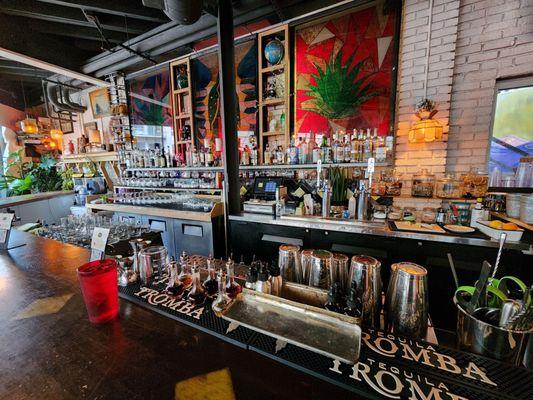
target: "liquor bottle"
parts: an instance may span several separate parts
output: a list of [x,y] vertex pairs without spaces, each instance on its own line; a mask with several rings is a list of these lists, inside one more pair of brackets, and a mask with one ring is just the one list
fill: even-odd
[[211,167],[214,166],[214,160],[215,162],[214,155],[210,146],[208,146],[205,160],[205,164],[207,167]]
[[199,157],[198,152],[195,146],[192,146],[191,155],[191,163],[193,167],[198,167],[199,165]]
[[250,153],[250,159],[251,165],[256,166],[258,165],[258,150],[255,141],[253,141]]
[[205,166],[205,162],[206,156],[204,147],[200,145],[198,153],[198,165],[201,166]]
[[256,263],[252,263],[246,277],[245,287],[248,289],[253,290],[257,289],[256,288],[256,284],[258,277],[258,272],[256,267],[254,264]]
[[359,146],[358,147],[358,162],[363,162],[364,160],[364,132],[362,128],[359,132],[358,141]]
[[349,163],[351,159],[351,147],[350,136],[348,133],[344,135],[344,161],[345,163]]
[[374,157],[377,163],[378,162],[385,162],[387,158],[387,149],[385,145],[385,141],[383,137],[379,135],[376,141],[376,145]]
[[285,164],[285,158],[283,148],[280,144],[277,148],[276,155],[276,164]]
[[226,282],[227,278],[223,271],[219,271],[217,275],[218,289],[218,293],[217,298],[213,301],[212,305],[212,309],[215,314],[220,317],[222,313],[231,302],[233,300],[226,294]]
[[180,273],[178,277],[179,282],[183,285],[184,290],[185,290],[189,289],[192,284],[192,276],[191,272],[190,267],[187,261],[181,262],[181,259],[180,261],[181,269]]
[[316,138],[313,138],[311,145],[312,145],[312,163],[316,164],[320,159],[321,161],[321,150],[316,141]]
[[342,161],[343,159],[343,153],[344,149],[340,144],[338,134],[336,131],[333,135],[332,151],[333,157],[333,161],[334,163],[338,163],[342,162],[341,159],[341,154],[342,156]]
[[294,139],[291,139],[290,145],[288,149],[288,155],[287,159],[289,163],[289,164],[293,165],[298,164],[298,148],[295,146]]
[[346,307],[344,309],[344,314],[352,317],[359,318],[361,317],[361,302],[357,295],[357,285],[356,280],[352,281],[350,290],[348,295]]
[[207,266],[208,274],[207,278],[203,283],[203,287],[205,290],[208,297],[213,297],[217,294],[218,286],[214,264],[214,260],[210,254],[207,260]]
[[269,143],[267,143],[265,147],[263,159],[263,164],[266,165],[270,165],[271,163],[271,151]]
[[164,150],[163,146],[161,149],[159,163],[160,167],[163,168],[167,167],[167,159]]
[[241,152],[240,163],[240,165],[249,165],[250,163],[250,159],[249,155],[250,155],[248,148],[248,146],[245,146]]
[[255,290],[266,294],[271,294],[271,284],[269,280],[269,273],[266,264],[262,264],[258,274],[258,276]]
[[170,275],[169,277],[169,281],[166,288],[166,292],[174,296],[181,296],[184,291],[184,286],[178,278],[179,274],[178,273],[179,266],[172,256],[169,266]]
[[363,160],[364,162],[368,161],[368,159],[372,157],[372,141],[370,132],[370,128],[367,128],[367,132],[365,137],[364,140],[364,149]]
[[321,154],[321,158],[323,163],[331,163],[332,159],[331,148],[328,143],[328,139],[324,134],[322,138]]
[[201,284],[200,278],[200,274],[198,266],[194,263],[192,270],[192,288],[189,292],[187,298],[188,301],[194,304],[201,304],[204,302],[206,295],[205,291]]
[[277,296],[281,296],[282,286],[282,279],[279,266],[274,262],[273,261],[270,271],[271,294]]
[[226,285],[226,292],[231,299],[235,298],[242,290],[241,286],[235,281],[234,274],[234,262],[230,257],[226,263],[227,282]]
[[171,152],[170,146],[167,146],[167,152],[165,153],[166,161],[166,165],[168,168],[172,168],[174,166],[173,164],[173,160],[174,158]]
[[335,282],[330,288],[327,295],[327,301],[325,305],[325,308],[330,311],[341,313],[345,310],[342,303],[342,295],[340,289],[339,283]]

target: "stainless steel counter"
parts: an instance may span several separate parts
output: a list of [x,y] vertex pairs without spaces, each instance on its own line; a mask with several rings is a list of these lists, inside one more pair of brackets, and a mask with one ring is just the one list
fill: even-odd
[[[456,244],[486,247],[498,247],[498,243],[487,237],[486,239],[446,234],[433,234],[399,231],[391,230],[385,222],[362,222],[353,220],[329,219],[308,216],[304,217],[284,216],[279,219],[275,219],[269,215],[243,213],[240,215],[229,215],[230,220],[286,226],[307,229],[314,229],[359,234],[417,240]],[[532,245],[522,242],[516,242],[514,243],[506,243],[505,248],[517,250],[532,250]]]

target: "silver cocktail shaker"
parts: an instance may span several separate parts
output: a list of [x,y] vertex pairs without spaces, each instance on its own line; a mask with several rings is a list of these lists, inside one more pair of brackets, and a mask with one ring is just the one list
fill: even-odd
[[396,263],[392,268],[392,272],[390,285],[392,285],[388,294],[387,309],[388,326],[390,331],[397,334],[419,339],[425,338],[428,324],[428,302],[427,279],[427,270],[417,264],[408,262]]
[[356,281],[358,296],[360,298],[362,306],[362,322],[364,326],[380,329],[381,298],[382,284],[380,269],[382,264],[376,259],[370,256],[362,255],[357,255],[352,257],[351,261],[349,277],[349,282]]
[[330,275],[331,264],[333,256],[331,252],[324,250],[313,250],[311,257],[311,267],[309,275],[309,286],[327,289],[331,286]]
[[333,253],[330,272],[330,276],[331,284],[338,282],[340,286],[342,293],[346,294],[349,288],[347,285],[349,272],[349,257],[343,254],[337,253]]
[[311,260],[312,252],[315,250],[309,249],[305,249],[300,252],[300,262],[303,278],[303,283],[308,285],[309,281],[309,276],[311,268]]
[[299,252],[299,246],[291,245],[284,244],[279,247],[279,259],[278,264],[283,281],[287,281],[301,283],[303,278],[301,272]]

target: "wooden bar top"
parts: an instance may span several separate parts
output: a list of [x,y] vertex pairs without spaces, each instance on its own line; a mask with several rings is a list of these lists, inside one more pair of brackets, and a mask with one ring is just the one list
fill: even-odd
[[5,208],[24,204],[34,202],[50,199],[56,197],[70,195],[74,195],[74,191],[52,191],[50,192],[46,192],[31,194],[16,196],[8,197],[0,199],[0,208]]
[[[120,318],[99,327],[89,322],[76,277],[76,268],[88,260],[88,250],[14,230],[10,243],[12,247],[23,242],[27,245],[0,254],[0,375],[0,399],[163,399],[183,398],[176,396],[176,390],[201,391],[201,386],[209,385],[212,390],[231,390],[237,399],[337,399],[354,398],[352,393],[255,353],[235,346],[195,329],[120,299]],[[230,384],[210,381],[210,374],[229,376]]]

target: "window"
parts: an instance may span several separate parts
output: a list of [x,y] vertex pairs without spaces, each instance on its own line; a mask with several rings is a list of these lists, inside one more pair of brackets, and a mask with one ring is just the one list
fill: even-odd
[[533,77],[501,80],[497,82],[492,123],[492,133],[489,160],[489,169],[492,175],[492,186],[515,186],[514,178],[520,163],[520,159],[533,155]]

